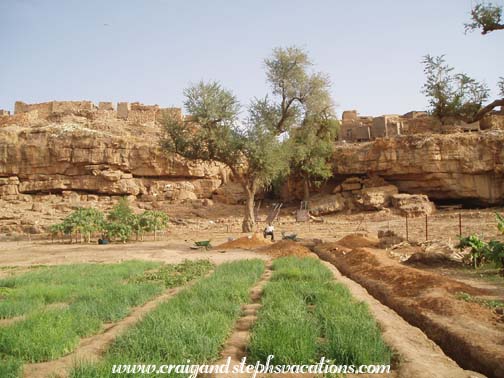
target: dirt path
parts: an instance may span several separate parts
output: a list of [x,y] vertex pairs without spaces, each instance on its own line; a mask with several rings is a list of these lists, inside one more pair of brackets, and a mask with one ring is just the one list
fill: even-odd
[[4,271],[0,271],[6,275],[11,271],[16,274],[34,265],[43,264],[51,265],[81,263],[107,263],[120,262],[128,260],[141,260],[171,263],[179,263],[186,259],[194,260],[201,259],[208,259],[217,265],[229,261],[256,258],[268,259],[269,257],[255,252],[235,249],[231,250],[221,251],[215,248],[208,251],[190,249],[191,243],[183,240],[174,240],[170,241],[153,241],[123,244],[98,245],[94,244],[52,244],[48,242],[19,242],[0,243],[0,267],[6,267]]
[[[162,294],[140,306],[133,308],[130,315],[115,323],[105,325],[104,332],[82,339],[75,351],[65,356],[58,359],[45,362],[25,364],[23,372],[24,378],[46,378],[50,376],[52,378],[66,378],[70,369],[79,361],[86,361],[93,362],[99,359],[118,336],[125,332],[128,328],[134,325],[138,322],[147,314],[155,309],[158,305],[174,296],[183,290],[195,284],[200,279],[196,279],[180,287],[172,288],[167,290]],[[205,277],[209,276],[214,271],[210,271]]]
[[[262,306],[261,299],[264,287],[271,278],[272,274],[272,260],[267,262],[264,273],[254,287],[250,290],[250,303],[246,304],[242,306],[242,316],[238,319],[230,336],[226,342],[221,353],[221,358],[213,364],[225,364],[228,358],[231,357],[230,368],[231,372],[234,365],[239,365],[241,359],[246,356],[246,352],[250,337],[250,331],[257,319],[257,312]],[[218,378],[229,377],[229,374],[214,374],[211,378]],[[247,377],[251,374],[243,374],[243,377]],[[241,375],[239,374],[233,374],[233,377]]]

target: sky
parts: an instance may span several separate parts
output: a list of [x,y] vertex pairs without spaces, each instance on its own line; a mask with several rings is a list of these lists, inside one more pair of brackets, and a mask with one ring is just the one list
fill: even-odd
[[[33,103],[57,100],[127,101],[181,107],[183,103],[183,89],[200,80],[216,80],[235,93],[242,104],[247,105],[253,97],[263,97],[269,89],[265,76],[264,61],[275,47],[298,46],[306,49],[314,64],[313,70],[328,73],[332,82],[332,93],[339,115],[343,110],[356,109],[362,115],[400,114],[413,110],[424,110],[428,103],[420,90],[425,79],[421,62],[423,55],[446,55],[447,62],[458,70],[487,83],[492,90],[493,97],[497,96],[496,84],[499,76],[504,76],[504,32],[496,32],[483,36],[478,32],[465,35],[463,24],[468,21],[472,0],[303,0],[216,0],[212,1],[196,0],[0,0],[0,108],[12,110],[16,100]],[[493,0],[502,6],[504,0]]]

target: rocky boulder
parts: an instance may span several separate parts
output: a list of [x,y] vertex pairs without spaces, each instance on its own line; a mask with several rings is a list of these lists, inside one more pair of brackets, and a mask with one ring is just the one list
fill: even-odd
[[339,194],[326,195],[314,196],[310,202],[310,213],[315,216],[318,216],[330,214],[342,211],[347,209],[347,202],[343,196],[343,195]]
[[212,200],[219,203],[230,204],[230,205],[241,204],[245,203],[246,199],[246,195],[240,183],[234,182],[228,182],[228,183],[215,190],[212,196]]
[[430,201],[426,195],[413,195],[401,193],[392,195],[391,198],[393,208],[397,210],[400,214],[404,216],[415,217],[424,215],[428,215],[432,214],[435,210],[435,205]]
[[367,188],[363,188],[356,196],[355,201],[358,206],[364,210],[380,210],[384,208],[390,207],[393,195],[398,194],[398,188],[394,185],[386,185],[384,186],[375,187]]

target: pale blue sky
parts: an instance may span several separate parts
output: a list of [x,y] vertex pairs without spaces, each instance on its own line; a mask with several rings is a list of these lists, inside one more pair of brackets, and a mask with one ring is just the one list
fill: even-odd
[[[446,54],[448,62],[457,69],[489,84],[496,96],[495,84],[499,76],[504,76],[504,31],[483,36],[478,33],[464,34],[463,25],[468,19],[472,0],[363,0],[343,1],[251,0],[247,1],[91,0],[0,0],[0,108],[12,109],[16,99],[31,103],[55,100],[134,101],[165,106],[182,106],[182,88],[201,79],[216,79],[235,92],[244,105],[254,96],[262,97],[268,89],[264,74],[263,59],[277,46],[298,45],[308,50],[318,70],[328,73],[333,81],[332,93],[339,111],[356,108],[363,115],[375,115],[425,109],[426,101],[420,90],[424,78],[420,62],[424,54]],[[493,0],[501,5],[504,0]]]

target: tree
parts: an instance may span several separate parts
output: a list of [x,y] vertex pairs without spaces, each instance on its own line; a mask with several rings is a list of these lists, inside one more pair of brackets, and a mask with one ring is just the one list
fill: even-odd
[[[161,211],[147,210],[137,216],[137,231],[138,229],[142,235],[145,232],[154,232],[154,239],[156,239],[156,232],[166,227],[168,223],[169,219],[168,215]],[[136,234],[138,235],[138,230]]]
[[61,233],[68,235],[78,234],[84,236],[84,241],[89,242],[93,233],[102,231],[105,224],[103,213],[97,209],[91,208],[78,208],[64,219],[61,223],[50,226],[50,232],[54,235]]
[[137,219],[126,198],[122,197],[109,213],[107,217],[107,222],[105,225],[105,229],[109,238],[116,238],[125,243],[131,236]]
[[310,184],[314,180],[324,180],[331,176],[331,167],[329,163],[338,129],[338,125],[334,112],[334,107],[330,92],[331,83],[329,77],[323,73],[310,71],[313,65],[305,50],[296,47],[274,48],[272,56],[265,60],[266,74],[271,87],[272,100],[267,97],[260,101],[256,101],[255,108],[256,116],[263,119],[266,124],[278,133],[288,132],[291,138],[292,156],[291,166],[292,173],[303,178],[305,198],[308,201]]
[[326,117],[311,117],[305,120],[303,126],[292,130],[291,137],[292,149],[291,170],[301,176],[303,180],[304,196],[305,201],[309,201],[310,191],[310,184],[314,181],[322,181],[332,177],[332,165],[329,160],[332,158],[334,147],[334,140],[336,139],[339,129],[339,123],[336,118]]
[[238,121],[238,114],[240,106],[235,96],[216,82],[200,82],[183,91],[186,98],[184,105],[189,115],[188,119],[182,119],[168,115],[162,121],[166,135],[162,145],[167,151],[177,153],[186,158],[193,160],[215,161],[223,164],[228,167],[244,189],[247,198],[242,228],[245,233],[253,230],[255,225],[254,212],[254,200],[257,190],[268,185],[278,174],[288,171],[288,159],[285,158],[286,146],[269,127],[260,113],[260,107],[263,103],[259,101],[254,103],[250,107],[248,119],[242,125]]
[[491,31],[504,30],[504,24],[502,20],[502,6],[491,4],[493,3],[486,3],[482,2],[475,5],[471,10],[471,22],[465,24],[465,28],[466,32],[481,29],[481,34],[485,35]]
[[292,127],[301,125],[306,115],[314,116],[325,113],[331,113],[333,106],[329,91],[330,87],[330,81],[327,75],[319,72],[309,72],[310,67],[314,65],[310,60],[306,51],[300,48],[293,46],[285,48],[275,48],[271,56],[265,60],[266,76],[271,88],[273,100],[270,102],[268,97],[256,104],[256,108],[266,123],[270,125],[277,133],[288,132]]
[[168,151],[177,153],[189,159],[212,160],[225,164],[239,181],[244,189],[247,198],[242,228],[245,233],[253,230],[255,223],[253,210],[255,193],[261,188],[267,187],[277,176],[288,173],[291,143],[286,142],[292,127],[308,127],[312,125],[311,120],[333,115],[333,106],[329,91],[330,85],[329,79],[325,74],[309,71],[312,64],[305,51],[297,47],[275,48],[272,55],[265,60],[266,76],[271,88],[271,93],[262,98],[255,98],[248,108],[248,115],[243,123],[238,121],[239,105],[234,95],[215,82],[201,82],[186,89],[184,93],[186,98],[184,105],[189,115],[189,119],[183,120],[168,116],[163,122],[166,135],[163,145]]
[[454,69],[446,64],[444,55],[435,57],[428,55],[423,58],[424,70],[427,80],[423,87],[423,92],[428,96],[431,109],[431,113],[436,117],[444,124],[452,118],[456,118],[461,119],[467,122],[474,122],[479,120],[496,107],[504,104],[504,99],[495,101],[483,107],[483,103],[489,98],[490,91],[486,84],[477,82],[476,80],[463,73],[453,73]]

